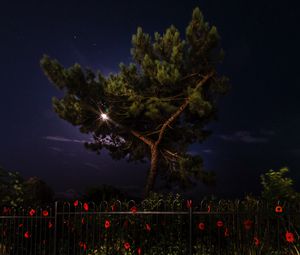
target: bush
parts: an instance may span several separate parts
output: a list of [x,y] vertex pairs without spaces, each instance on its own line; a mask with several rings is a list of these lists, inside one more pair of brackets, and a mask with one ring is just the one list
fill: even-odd
[[275,202],[279,200],[289,202],[296,202],[300,200],[300,194],[294,190],[293,186],[294,182],[291,178],[287,177],[286,176],[286,175],[289,171],[287,167],[285,167],[278,170],[279,171],[270,170],[266,173],[263,175],[261,175],[261,183],[263,187],[262,194],[262,198],[266,200],[271,202]]

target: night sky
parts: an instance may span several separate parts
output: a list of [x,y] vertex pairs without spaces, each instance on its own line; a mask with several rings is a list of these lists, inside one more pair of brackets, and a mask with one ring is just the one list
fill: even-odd
[[200,152],[204,159],[206,168],[215,171],[217,175],[217,187],[207,189],[201,185],[187,194],[198,196],[210,193],[225,197],[241,196],[247,193],[257,194],[260,190],[259,175],[268,170],[288,166],[292,176],[296,181],[296,186],[300,188],[300,82],[299,67],[300,51],[299,14],[300,10],[298,1],[269,1],[265,0],[239,1],[232,0],[172,1],[163,0],[159,1],[95,1],[1,1],[0,14],[1,42],[0,55],[1,74],[0,79],[1,92],[0,109],[1,120],[0,131],[0,165],[9,170],[19,171],[24,177],[37,176],[43,179],[58,192],[64,192],[70,189],[81,191],[87,186],[98,184],[110,184],[131,192],[139,192],[145,181],[147,165],[114,161],[104,152],[99,156],[86,150],[82,144],[90,137],[79,133],[77,128],[62,120],[53,112],[51,102],[52,96],[60,96],[59,92],[48,82],[39,65],[39,61],[43,54],[56,58],[64,65],[69,66],[76,62],[83,66],[101,70],[105,75],[118,70],[118,62],[130,62],[131,36],[138,26],[142,26],[147,33],[162,32],[173,23],[183,33],[190,19],[193,8],[199,6],[203,12],[206,20],[217,27],[222,38],[222,45],[226,54],[224,63],[218,70],[230,78],[232,89],[219,103],[219,119],[208,127],[213,130],[213,134],[204,144],[191,146],[191,153]]

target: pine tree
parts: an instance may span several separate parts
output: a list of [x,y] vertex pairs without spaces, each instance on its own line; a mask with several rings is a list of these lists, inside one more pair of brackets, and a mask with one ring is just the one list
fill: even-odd
[[53,98],[54,109],[61,118],[79,127],[82,133],[88,133],[93,135],[93,142],[86,144],[87,148],[91,149],[99,153],[103,148],[109,151],[112,158],[117,159],[127,158],[128,161],[139,161],[144,162],[149,159],[150,166],[145,187],[146,194],[153,189],[157,175],[160,174],[168,183],[177,182],[186,186],[198,178],[208,183],[214,175],[210,172],[204,171],[201,155],[189,155],[188,150],[189,144],[200,143],[207,138],[210,133],[204,126],[216,118],[216,105],[218,97],[228,91],[228,79],[217,74],[216,68],[223,58],[223,52],[220,46],[220,38],[215,26],[210,26],[204,19],[200,9],[196,8],[193,12],[191,20],[186,29],[184,40],[177,28],[172,25],[163,34],[155,33],[153,38],[139,27],[132,37],[132,62],[128,65],[121,63],[119,72],[107,76],[82,67],[78,63],[66,69],[57,60],[44,56],[41,61],[42,69],[56,87],[65,92],[62,99]]

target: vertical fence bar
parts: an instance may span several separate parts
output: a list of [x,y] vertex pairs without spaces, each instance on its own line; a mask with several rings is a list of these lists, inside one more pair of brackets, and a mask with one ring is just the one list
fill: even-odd
[[189,206],[189,255],[192,255],[192,223],[193,225],[192,220],[192,206]]
[[57,213],[58,207],[58,203],[56,200],[55,204],[54,219],[54,234],[53,247],[54,245],[53,250],[53,255],[55,255],[58,253],[56,252],[57,246]]

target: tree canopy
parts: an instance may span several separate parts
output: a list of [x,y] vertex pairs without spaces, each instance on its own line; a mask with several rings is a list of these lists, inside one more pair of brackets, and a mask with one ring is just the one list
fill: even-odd
[[41,205],[46,204],[53,201],[54,193],[52,189],[42,180],[36,177],[31,177],[26,180],[17,172],[12,171],[8,171],[0,167],[0,206],[15,206],[13,207],[22,206],[28,206]]
[[112,186],[103,184],[105,185],[92,186],[88,187],[87,187],[83,196],[83,199],[86,201],[91,201],[100,203],[104,201],[108,201],[109,202],[115,200],[124,200],[126,196],[122,191]]
[[286,176],[290,170],[286,167],[284,167],[278,170],[279,171],[270,170],[261,176],[261,183],[263,188],[262,193],[262,198],[263,198],[268,201],[275,202],[279,200],[283,201],[294,202],[299,202],[300,196],[300,194],[294,189],[293,184],[294,186],[294,180],[291,178]]
[[0,167],[0,206],[16,206],[22,204],[24,200],[23,179],[18,172],[8,171]]
[[61,118],[79,127],[81,132],[93,135],[93,142],[87,143],[86,147],[99,153],[104,148],[109,151],[112,158],[117,159],[125,158],[129,161],[150,162],[146,187],[146,193],[153,189],[157,175],[160,174],[168,183],[174,181],[187,186],[197,178],[209,183],[214,175],[210,172],[204,171],[201,155],[191,155],[188,151],[189,146],[194,143],[200,143],[206,139],[210,133],[205,127],[208,123],[216,118],[217,99],[228,90],[228,79],[218,74],[216,68],[223,58],[223,51],[220,46],[220,38],[215,26],[211,26],[205,21],[200,9],[196,7],[183,37],[175,26],[171,26],[162,34],[156,32],[152,37],[139,28],[132,38],[132,62],[128,64],[121,63],[119,71],[106,76],[99,71],[95,72],[88,68],[83,68],[77,63],[66,69],[56,60],[44,55],[41,61],[41,67],[50,80],[56,87],[64,92],[63,98],[53,98],[54,110]]
[[54,201],[54,192],[50,186],[38,177],[30,177],[29,179],[24,182],[24,195],[25,193],[24,200],[24,204],[33,205],[37,205],[42,206],[40,205],[45,205]]

